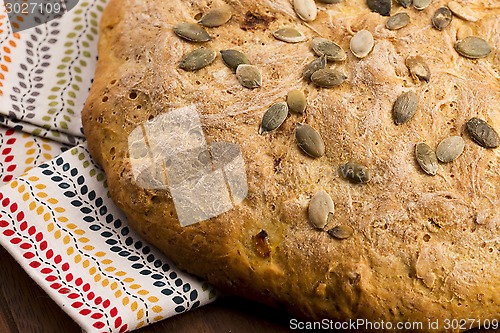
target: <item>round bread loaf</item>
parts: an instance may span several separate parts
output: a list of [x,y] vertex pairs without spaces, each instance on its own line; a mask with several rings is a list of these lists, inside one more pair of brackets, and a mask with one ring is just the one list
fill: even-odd
[[[422,322],[458,318],[500,320],[500,149],[483,147],[472,138],[467,122],[474,117],[484,120],[491,128],[481,127],[475,133],[480,136],[500,130],[500,9],[496,0],[456,1],[468,10],[468,21],[455,15],[449,25],[440,21],[440,30],[433,27],[433,14],[448,1],[436,0],[423,10],[393,4],[391,14],[406,11],[411,23],[392,31],[385,26],[388,18],[370,10],[365,0],[350,0],[335,4],[282,0],[273,1],[255,0],[200,1],[110,0],[100,26],[99,58],[94,82],[83,112],[83,122],[90,152],[105,171],[113,200],[126,213],[130,225],[182,268],[203,278],[224,291],[285,308],[299,316],[314,319],[329,318],[337,320],[362,319],[392,322]],[[179,183],[168,176],[169,161],[162,160],[163,155],[150,157],[152,142],[172,152],[192,144],[188,135],[159,127],[155,133],[147,130],[173,112],[189,114],[193,123],[199,122],[207,144],[229,143],[243,159],[246,183],[240,198],[231,197],[234,207],[217,216],[181,227],[179,206],[174,205],[173,187]],[[326,38],[339,44],[346,52],[346,59],[325,65],[345,75],[346,80],[329,88],[319,87],[303,77],[304,68],[317,57],[311,46],[314,38]],[[213,9],[230,10],[231,18],[220,26],[204,28],[211,40],[204,42],[188,42],[173,31],[181,23],[194,23]],[[262,75],[262,85],[252,89],[242,86],[242,64],[238,75],[222,61],[220,50],[240,50]],[[289,113],[285,120],[281,110],[261,124],[265,112],[276,103],[285,102],[290,91],[297,89],[305,94],[307,103],[305,113]],[[454,47],[458,39],[465,40],[470,34],[481,38],[493,49],[484,57],[475,60],[459,54]],[[199,70],[186,70],[179,67],[185,56],[200,48],[216,50],[215,60]],[[461,136],[442,145],[453,161],[445,164],[431,158],[440,141],[451,136]],[[397,98],[409,91],[418,97],[416,111],[403,107],[393,109]],[[349,50],[352,36],[363,29],[372,33],[374,44],[372,51],[366,50],[367,32],[355,39],[358,58]],[[272,33],[283,28],[294,28],[305,36],[291,36],[294,44],[277,39]],[[309,131],[296,139],[296,130],[306,124],[318,132],[324,144],[324,154]],[[193,193],[212,197],[215,206],[219,196],[217,187],[205,186]],[[345,166],[348,162],[365,166],[349,181]],[[416,159],[416,147],[419,142],[429,145],[420,162]],[[307,22],[300,19],[294,9],[293,2],[301,12]],[[310,210],[311,197],[321,193]],[[440,326],[439,331],[453,331],[453,327]],[[141,137],[142,147],[131,147]]]

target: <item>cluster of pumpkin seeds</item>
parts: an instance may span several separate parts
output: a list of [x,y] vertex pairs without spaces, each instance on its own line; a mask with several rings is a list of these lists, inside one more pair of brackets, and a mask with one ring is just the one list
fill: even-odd
[[[472,9],[463,6],[455,1],[450,1],[446,7],[439,8],[434,15],[432,23],[436,29],[441,30],[447,27],[452,19],[453,15],[463,20],[471,22],[478,22],[478,17]],[[493,50],[486,40],[476,36],[469,35],[457,40],[455,44],[455,49],[461,56],[472,59],[483,58],[489,55]]]
[[[344,82],[347,78],[345,74],[336,69],[327,67],[328,61],[335,62],[341,62],[347,60],[347,54],[340,45],[326,38],[319,37],[312,39],[311,46],[312,50],[318,57],[306,66],[303,72],[304,79],[311,82],[316,86],[322,88],[333,88],[338,86]],[[373,35],[369,32],[364,30],[357,33],[351,40],[351,51],[357,58],[362,58],[368,55],[372,49],[374,44]],[[293,7],[296,14],[302,21],[309,22],[315,20],[318,10],[314,0],[293,0]],[[273,34],[275,38],[286,42],[293,43],[303,41],[307,38],[302,33],[293,28],[285,28],[275,31]],[[343,0],[318,0],[318,2],[326,4],[337,4]]]
[[336,69],[326,67],[328,62],[328,61],[337,62],[341,62],[347,59],[347,55],[340,45],[328,39],[319,37],[313,39],[311,42],[311,48],[318,57],[305,67],[303,73],[303,78],[307,81],[312,82],[315,86],[323,88],[333,88],[338,86],[344,82],[347,78],[345,74]]
[[[318,57],[305,67],[303,74],[304,79],[311,82],[318,87],[327,88],[332,88],[338,86],[344,82],[348,78],[345,74],[335,69],[326,67],[328,61],[337,62],[343,61],[347,59],[347,53],[343,50],[341,46],[334,42],[325,38],[314,38],[311,42],[311,48]],[[285,120],[289,111],[300,114],[304,114],[306,107],[306,100],[304,94],[299,90],[296,89],[288,92],[286,104],[282,102],[278,102],[272,106],[264,113],[259,130],[259,133],[263,134],[278,128]],[[313,158],[319,158],[325,154],[325,144],[319,132],[314,128],[307,124],[297,123],[295,130],[295,136],[298,147],[307,155]],[[294,0],[293,5],[295,12],[300,19],[306,22],[312,21],[316,18],[317,12],[317,8],[314,0]],[[295,28],[285,27],[273,32],[272,35],[278,40],[289,43],[298,43],[307,40],[306,36]],[[324,0],[319,2],[330,4],[342,2],[338,0]],[[359,51],[361,56],[366,56],[371,49],[367,52],[363,50]]]
[[[204,27],[216,27],[224,24],[230,20],[231,16],[231,12],[226,9],[215,9],[202,16],[198,24],[186,22],[181,22],[174,26],[173,30],[176,35],[183,39],[193,43],[204,43],[213,40]],[[210,48],[204,48],[202,47],[191,52],[184,56],[180,61],[179,68],[188,71],[195,71],[210,65],[216,58],[216,51]]]
[[[211,28],[220,26],[228,22],[231,18],[231,12],[225,8],[213,9],[200,17],[199,24],[184,22],[175,25],[173,29],[174,33],[181,38],[190,42],[197,43],[211,42],[212,38],[204,28],[205,27]],[[230,49],[220,51],[224,64],[234,72],[241,85],[250,89],[259,88],[262,84],[262,76],[260,70],[255,66],[251,64],[246,55],[237,50]],[[179,68],[188,71],[197,71],[213,63],[217,56],[216,51],[210,48],[201,47],[190,52],[183,57],[179,64]]]
[[[461,136],[450,136],[439,143],[435,152],[428,144],[421,142],[417,143],[415,147],[415,155],[418,163],[424,172],[430,175],[436,175],[438,168],[438,161],[445,163],[451,162],[461,155],[465,147],[465,143]],[[419,99],[417,94],[412,91],[408,91],[401,94],[396,100],[393,106],[393,117],[395,125],[401,125],[411,120],[415,114],[418,108]],[[406,64],[413,79],[418,81],[421,80],[428,82],[431,75],[429,67],[421,56],[415,56],[406,58]]]
[[254,89],[260,87],[262,84],[262,76],[260,70],[255,66],[251,64],[246,55],[241,52],[237,50],[231,49],[223,50],[220,51],[224,64],[235,73],[237,78],[241,85],[249,89]]
[[[347,79],[347,76],[341,72],[335,69],[327,68],[326,67],[328,61],[339,62],[346,60],[347,56],[346,52],[336,43],[325,38],[314,38],[311,43],[311,47],[314,53],[319,56],[304,68],[303,76],[306,80],[311,82],[318,87],[327,88],[332,88],[338,86]],[[277,39],[289,43],[295,43],[305,41],[306,37],[300,32],[293,28],[283,28],[273,32],[273,36]],[[308,2],[297,1],[298,6],[294,8],[300,12],[300,8]]]
[[[286,102],[278,102],[269,107],[263,116],[259,129],[259,134],[265,134],[279,128],[285,121],[290,111],[299,114],[304,114],[307,104],[305,96],[301,90],[293,89],[287,95]],[[296,141],[298,146],[304,153],[313,158],[319,158],[325,154],[325,144],[319,132],[311,126],[306,124],[298,123],[296,126],[295,133]]]
[[[458,158],[463,152],[465,148],[465,142],[461,136],[449,136],[441,141],[437,146],[435,151],[427,144],[423,142],[417,143],[415,147],[415,155],[418,163],[424,172],[432,176],[436,175],[438,168],[438,162],[447,163],[451,162]],[[466,130],[473,140],[481,146],[487,148],[497,148],[500,144],[500,137],[493,127],[483,120],[475,117],[469,120],[466,124]],[[416,112],[418,107],[418,97],[412,90],[401,94],[396,100],[393,107],[393,117],[395,125],[401,125],[411,120]],[[344,175],[349,168],[345,165],[341,171]],[[355,172],[352,166],[350,171],[351,177]]]
[[[274,104],[264,113],[259,130],[259,134],[264,134],[277,129],[281,126],[286,119],[289,111],[299,114],[303,114],[305,112],[307,105],[306,98],[303,92],[297,89],[295,89],[288,92],[286,102],[278,102]],[[306,124],[298,123],[296,126],[295,133],[296,141],[298,146],[304,153],[313,158],[319,158],[325,154],[325,144],[319,132],[311,126]]]
[[[206,67],[214,61],[216,57],[216,52],[209,48],[199,48],[189,53],[182,58],[179,67],[187,71],[194,71]],[[197,43],[204,43],[212,40],[211,36],[208,33],[201,25],[203,25],[200,20],[199,24],[184,22],[179,23],[173,27],[174,33],[179,37],[190,42]],[[231,17],[230,12],[227,20]],[[210,15],[209,11],[205,16]],[[202,21],[206,23],[206,20]]]
[[[417,161],[423,170],[430,175],[434,175],[437,173],[438,165],[438,160],[444,163],[448,163],[453,161],[459,157],[463,152],[465,148],[465,142],[461,136],[449,136],[441,141],[437,146],[435,151],[425,143],[417,143],[415,151]],[[466,122],[465,127],[470,137],[479,145],[485,148],[498,148],[500,145],[500,137],[493,127],[485,121],[479,118],[474,117]]]
[[[348,78],[345,74],[335,69],[327,67],[328,62],[341,62],[347,60],[347,54],[340,45],[326,38],[318,37],[311,40],[311,49],[318,56],[304,68],[303,78],[321,88],[332,88],[340,85]],[[416,160],[424,172],[430,175],[436,175],[438,168],[438,162],[449,163],[457,159],[465,150],[465,142],[461,136],[450,136],[440,141],[435,150],[422,141],[415,145]],[[301,115],[305,112],[307,104],[305,96],[302,91],[295,89],[287,93],[286,102],[278,102],[269,107],[264,114],[258,132],[263,135],[279,128],[286,120],[290,111]],[[203,27],[216,27],[224,24],[230,20],[232,14],[224,9],[215,9],[203,15],[197,24],[191,23],[180,23],[173,28],[176,35],[190,42],[197,43],[209,42],[212,38]],[[236,50],[220,50],[224,64],[234,72],[242,86],[252,89],[262,85],[262,77],[259,69],[251,64],[246,55]],[[308,214],[310,223],[316,228],[324,231],[334,215],[334,202],[325,190],[321,190],[314,194],[309,203]],[[297,145],[304,153],[313,158],[319,158],[325,154],[325,144],[319,132],[309,124],[297,123],[295,133]],[[475,22],[479,19],[472,10],[454,1],[450,1],[447,6],[436,9],[431,20],[432,26],[438,30],[443,30],[450,25],[454,15],[464,20]],[[500,137],[490,124],[479,118],[472,118],[466,124],[466,130],[471,138],[479,145],[486,148],[496,148],[500,146]],[[419,99],[415,92],[408,91],[401,94],[396,100],[393,106],[393,118],[396,125],[404,124],[412,119],[418,108]],[[399,30],[410,24],[410,16],[403,11],[390,17],[392,0],[366,0],[368,7],[383,16],[390,16],[386,23],[386,28],[390,30]],[[483,39],[473,36],[465,36],[456,42],[455,49],[461,56],[474,59],[486,57],[492,52],[491,46]],[[216,52],[209,48],[199,48],[186,55],[181,61],[179,67],[188,71],[194,71],[210,65],[216,59]],[[357,162],[350,161],[339,166],[339,171],[342,177],[355,184],[365,184],[371,180],[371,172],[367,167]],[[350,50],[356,58],[364,58],[372,51],[375,42],[372,34],[366,30],[360,30],[350,39]],[[431,75],[430,67],[422,56],[417,55],[406,58],[406,65],[412,78],[417,82],[422,81],[429,82]],[[293,7],[299,19],[309,22],[316,20],[318,10],[314,0],[293,0]],[[290,27],[285,27],[272,32],[275,39],[288,43],[298,43],[306,41],[307,37],[297,29]],[[338,225],[326,231],[330,236],[339,239],[350,238],[354,232],[353,228],[347,225]],[[432,0],[395,0],[398,4],[405,8],[412,6],[419,11],[428,7]],[[339,3],[343,0],[318,0],[318,2],[328,4]]]
[[[191,52],[184,56],[179,65],[179,68],[188,71],[195,71],[207,66],[215,60],[216,56],[216,52],[209,48],[200,48]],[[209,42],[212,39],[206,30],[198,24],[183,22],[176,25],[173,29],[174,33],[181,38],[190,42],[197,43]]]
[[[438,30],[443,30],[450,25],[454,16],[470,22],[477,22],[479,19],[474,11],[468,7],[463,6],[459,3],[455,1],[450,1],[447,5],[439,8],[435,11],[431,19],[432,26]],[[455,45],[455,49],[461,56],[474,59],[486,57],[493,51],[488,42],[479,37],[468,35],[458,39]],[[406,27],[410,22],[410,16],[404,12],[399,12],[388,19],[386,23],[386,28],[390,30],[396,30]],[[385,16],[389,16],[391,8],[391,0],[367,0],[368,7],[373,11]],[[429,6],[432,0],[396,0],[402,7],[407,8],[411,5],[418,10],[423,10]]]
[[[306,80],[321,88],[333,88],[342,84],[348,77],[337,69],[327,67],[328,62],[341,62],[347,60],[347,54],[341,46],[335,42],[326,38],[318,37],[311,40],[311,49],[318,57],[305,66],[302,76]],[[334,204],[330,196],[323,190],[316,193],[311,199],[308,210],[309,218],[312,225],[318,229],[324,230],[334,214]],[[323,156],[325,152],[325,144],[319,132],[309,125],[300,123],[296,127],[295,133],[298,146],[304,153],[313,158],[317,158]],[[350,43],[350,49],[353,55],[358,58],[364,58],[371,52],[374,46],[374,37],[368,30],[361,30],[352,37]],[[343,176],[354,183],[367,183],[371,178],[369,170],[363,165],[353,162],[349,162],[339,167]],[[294,0],[293,5],[297,15],[302,21],[310,22],[316,18],[317,10],[314,0]],[[276,30],[273,35],[276,39],[290,43],[305,41],[305,37],[298,31],[292,28]],[[348,239],[354,232],[353,228],[347,225],[338,225],[326,231],[331,236],[338,239]],[[296,113],[302,113],[305,109],[305,103],[298,91],[290,91],[287,97],[288,105],[291,111],[296,103],[289,101],[295,98],[299,101]],[[342,2],[340,0],[322,0],[318,2],[330,4]]]
[[465,146],[465,142],[461,136],[449,136],[441,141],[437,146],[436,150],[434,150],[427,144],[423,142],[416,143],[415,152],[416,160],[424,172],[433,176],[437,174],[438,166],[438,161],[445,163],[449,163],[455,160],[463,153]]
[[286,102],[278,102],[274,104],[264,113],[259,130],[259,134],[264,134],[275,130],[281,126],[286,119],[289,111],[299,114],[304,114],[307,104],[306,98],[303,92],[297,89],[292,89],[294,90],[289,91],[287,95]]
[[[438,168],[438,162],[447,163],[454,161],[462,154],[465,148],[465,142],[461,136],[451,136],[441,140],[435,151],[427,144],[423,142],[417,143],[415,147],[416,160],[424,172],[430,175],[436,175]],[[431,19],[432,26],[438,30],[443,30],[450,25],[454,15],[466,21],[475,22],[479,19],[474,11],[461,5],[455,1],[450,1],[446,6],[438,8],[434,13]],[[487,148],[497,148],[500,144],[499,134],[486,122],[477,118],[472,118],[466,124],[466,129],[471,138],[481,146]],[[484,39],[470,35],[472,31],[456,41],[455,50],[463,57],[474,59],[486,57],[492,52],[492,48]],[[393,117],[395,125],[400,125],[411,120],[418,108],[418,96],[411,90],[400,95],[395,102],[393,108]],[[431,75],[430,68],[421,55],[407,57],[406,65],[412,78],[417,82],[422,81],[429,82]],[[386,28],[390,30],[400,30],[410,23],[410,16],[403,11],[390,17],[386,23]],[[388,17],[391,9],[391,1],[383,0],[367,0],[368,7],[373,11]],[[421,11],[430,5],[431,0],[396,0],[402,7],[407,8],[411,5]]]
[[[346,52],[336,43],[324,38],[316,38],[312,40],[311,47],[318,57],[306,66],[303,72],[303,78],[320,87],[330,88],[340,85],[347,77],[340,72],[326,67],[329,61],[345,61]],[[449,163],[457,159],[465,150],[465,142],[461,136],[450,136],[440,141],[435,150],[423,142],[416,143],[415,152],[416,158],[423,171],[430,175],[436,175],[438,168],[438,162]],[[332,198],[322,189],[312,196],[308,209],[309,219],[312,225],[318,229],[324,230],[330,222],[334,213],[334,204]],[[436,30],[443,30],[450,25],[454,15],[472,22],[478,21],[476,15],[469,9],[451,0],[448,6],[437,9],[430,20]],[[485,148],[495,148],[500,146],[500,136],[489,124],[479,118],[472,118],[466,124],[467,131],[473,140]],[[319,134],[312,127],[298,123],[296,131],[297,142],[305,153],[315,158],[324,154],[324,144]],[[415,92],[409,91],[401,94],[393,105],[393,117],[396,125],[404,124],[412,119],[418,108],[419,98]],[[485,40],[470,35],[456,42],[455,49],[462,56],[475,59],[485,57],[493,51]],[[371,178],[371,171],[364,165],[350,161],[340,166],[339,171],[343,177],[354,183],[361,184],[369,182]],[[374,45],[374,40],[370,31],[362,30],[354,35],[350,42],[350,49],[354,56],[362,58],[370,53]],[[417,55],[406,58],[406,65],[412,78],[417,82],[422,81],[429,82],[431,75],[430,67],[422,56]],[[317,10],[313,0],[294,0],[294,8],[299,18],[307,22],[315,19]],[[402,12],[390,17],[385,26],[390,30],[400,30],[412,21],[407,13]],[[392,0],[367,0],[368,8],[384,16],[390,16]],[[273,34],[277,39],[287,42],[297,42],[305,40],[300,32],[293,30],[279,30]],[[347,225],[338,225],[326,231],[333,237],[339,239],[349,238],[354,232],[353,228]],[[419,11],[428,7],[432,0],[396,0],[404,9],[411,5]],[[326,3],[338,3],[338,0],[320,1]]]

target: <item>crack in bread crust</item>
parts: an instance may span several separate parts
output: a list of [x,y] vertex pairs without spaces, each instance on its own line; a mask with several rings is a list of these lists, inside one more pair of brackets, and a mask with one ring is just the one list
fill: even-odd
[[[443,32],[432,28],[430,18],[446,1],[435,1],[424,11],[407,10],[412,23],[396,32],[384,28],[387,18],[370,12],[363,0],[346,1],[335,5],[320,5],[316,20],[307,24],[297,19],[289,1],[150,1],[110,0],[102,21],[96,77],[82,116],[91,155],[104,167],[113,199],[127,215],[131,225],[181,267],[204,278],[221,289],[270,304],[281,305],[302,317],[339,319],[360,318],[391,321],[425,321],[429,318],[500,318],[500,208],[500,149],[483,149],[473,142],[464,131],[465,121],[477,116],[500,130],[500,8],[495,0],[462,1],[482,18],[474,24],[455,18]],[[193,104],[198,107],[207,142],[222,141],[240,144],[246,165],[249,193],[243,204],[215,218],[184,228],[180,227],[169,191],[142,189],[135,184],[128,153],[127,136],[138,126],[168,110]],[[219,56],[213,64],[196,72],[185,72],[177,68],[182,56],[200,46],[176,38],[171,28],[180,21],[194,22],[197,14],[222,5],[232,7],[233,17],[226,25],[208,30],[214,39],[206,45],[218,50],[235,49],[242,51],[263,73],[263,87],[251,90],[243,88]],[[330,65],[346,73],[348,80],[334,89],[318,89],[300,78],[305,65],[314,59],[309,40],[319,36],[331,39],[348,51],[350,37],[365,28],[375,37],[375,47],[366,58],[358,60],[349,51],[347,61]],[[415,143],[422,141],[433,147],[449,135],[461,135],[467,144],[464,153],[452,163],[440,164],[436,177],[427,176],[419,167],[414,156]],[[307,220],[307,207],[312,194],[324,189],[335,201],[335,214],[330,226],[346,223],[354,228],[354,236],[341,242],[312,227]],[[291,115],[278,130],[264,136],[257,133],[263,113],[275,102],[284,101],[292,88],[304,91],[308,104],[305,115]],[[458,30],[466,26],[493,46],[493,51],[486,59],[472,60],[461,57],[453,48]],[[299,121],[312,125],[322,134],[326,148],[325,156],[314,160],[302,153],[295,143],[294,128]],[[415,117],[404,125],[394,126],[391,106],[402,91],[415,91],[420,101]],[[339,177],[338,165],[353,160],[370,167],[373,177],[369,184],[354,185]],[[432,72],[430,83],[412,81],[404,60],[417,54],[425,58]],[[288,45],[273,38],[271,32],[286,26],[295,27],[308,36],[308,42]],[[263,229],[267,234],[271,254],[263,258],[256,249],[255,238]],[[392,12],[403,10],[398,5]]]

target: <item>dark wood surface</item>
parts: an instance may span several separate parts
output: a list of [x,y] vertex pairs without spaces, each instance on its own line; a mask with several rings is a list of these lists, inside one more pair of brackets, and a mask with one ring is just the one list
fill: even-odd
[[[80,333],[81,329],[71,320],[23,270],[4,248],[0,247],[0,333]],[[218,300],[213,303],[183,314],[162,321],[136,331],[138,333],[286,333],[299,331],[290,329],[289,323],[291,318],[287,313],[252,302],[234,297],[226,297]],[[467,333],[500,333],[500,330],[474,330]]]

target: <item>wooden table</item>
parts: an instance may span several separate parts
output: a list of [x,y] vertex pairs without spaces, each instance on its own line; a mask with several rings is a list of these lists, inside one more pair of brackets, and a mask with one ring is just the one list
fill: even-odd
[[[81,329],[70,319],[24,271],[8,253],[4,248],[0,247],[0,333],[80,333]],[[281,333],[298,332],[289,328],[290,315],[286,313],[259,304],[234,297],[227,297],[197,309],[162,321],[136,331],[138,333],[265,333]],[[481,331],[474,330],[467,333],[500,333],[500,330]]]

